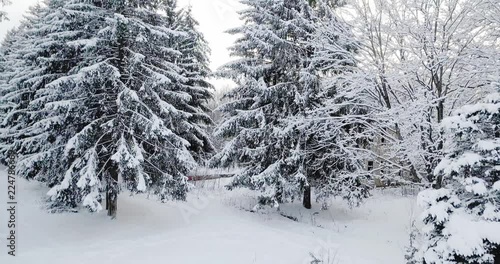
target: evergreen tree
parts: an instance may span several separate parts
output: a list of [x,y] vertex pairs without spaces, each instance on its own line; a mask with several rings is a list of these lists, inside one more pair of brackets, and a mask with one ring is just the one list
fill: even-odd
[[196,65],[191,70],[182,63],[183,54],[171,41],[184,38],[186,46],[190,34],[176,30],[175,17],[164,15],[175,13],[175,1],[127,1],[123,0],[97,1],[73,0],[60,2],[53,0],[47,4],[49,13],[42,19],[40,28],[48,28],[52,31],[45,35],[47,46],[39,45],[42,63],[34,65],[33,71],[39,70],[41,76],[53,75],[31,90],[34,94],[26,109],[28,122],[22,133],[12,127],[17,123],[12,121],[5,122],[7,128],[18,133],[11,136],[14,142],[10,148],[21,153],[18,166],[19,174],[25,177],[46,181],[50,188],[51,207],[55,210],[75,209],[82,204],[92,211],[100,211],[104,192],[108,214],[115,218],[117,207],[117,196],[122,185],[133,192],[151,192],[159,195],[162,200],[169,199],[184,200],[189,186],[185,176],[196,164],[194,157],[202,157],[205,151],[210,151],[211,143],[203,135],[203,119],[203,99],[210,95],[201,84],[202,74],[196,75]]
[[377,129],[374,110],[370,109],[367,88],[371,85],[366,80],[365,75],[357,69],[355,53],[358,48],[358,43],[350,28],[337,17],[329,1],[315,1],[315,31],[309,45],[312,55],[308,62],[308,67],[302,71],[302,79],[305,87],[310,87],[305,96],[306,104],[310,106],[306,110],[306,123],[304,147],[306,154],[305,161],[308,181],[311,186],[315,187],[317,198],[323,200],[325,206],[326,199],[332,195],[342,197],[351,205],[359,205],[360,201],[368,196],[367,180],[372,176],[372,172],[366,170],[364,163],[371,158],[371,154],[368,150],[368,145]]
[[[18,69],[17,68],[21,61],[18,55],[17,51],[21,41],[20,38],[20,29],[7,32],[5,38],[0,47],[0,98],[4,98],[4,97],[9,91],[8,86],[11,81],[14,77]],[[5,118],[8,111],[12,108],[12,104],[8,102],[3,102],[0,106],[0,125]]]
[[24,65],[22,58],[19,53],[19,51],[25,36],[22,29],[23,25],[21,25],[17,30],[13,30],[8,32],[0,48],[0,161],[3,163],[7,155],[7,151],[12,143],[12,141],[9,136],[9,132],[4,122],[7,118],[9,113],[20,106],[19,101],[22,97],[17,91],[16,87],[11,84],[15,82],[15,78]]
[[[9,39],[16,42],[6,43],[5,48],[10,49],[9,54],[3,58],[9,70],[2,77],[2,82],[0,103],[3,107],[4,113],[0,126],[3,132],[1,138],[0,155],[5,156],[7,151],[28,153],[32,150],[23,149],[21,145],[15,143],[16,139],[24,138],[29,135],[28,128],[40,113],[32,112],[29,106],[36,92],[58,77],[63,75],[67,65],[73,61],[72,54],[63,52],[62,45],[62,40],[58,40],[53,34],[57,32],[58,27],[51,27],[52,24],[64,25],[62,10],[60,8],[62,1],[53,0],[46,2],[45,6],[37,5],[31,8],[18,30],[9,35]],[[37,166],[30,168],[37,171]]]
[[242,167],[242,171],[236,175],[229,188],[246,187],[261,192],[260,204],[276,205],[300,197],[303,187],[308,183],[303,171],[301,141],[302,133],[298,124],[290,119],[304,111],[300,98],[305,88],[300,85],[300,74],[307,51],[302,43],[307,40],[312,29],[310,21],[313,12],[306,0],[283,1],[279,0],[247,0],[242,2],[249,7],[239,13],[246,25],[229,31],[229,33],[242,35],[231,49],[233,55],[241,58],[226,65],[219,71],[219,75],[233,79],[239,86],[228,94],[233,100],[220,108],[228,118],[217,128],[216,135],[222,137],[231,139],[224,149],[213,158],[211,165],[224,167],[237,166]]
[[208,127],[213,126],[213,122],[209,114],[211,110],[207,107],[208,101],[213,98],[213,86],[206,80],[211,76],[211,71],[209,67],[209,59],[210,49],[202,33],[196,27],[200,24],[193,18],[191,5],[179,13],[177,30],[186,33],[180,39],[176,41],[177,48],[182,55],[178,58],[177,63],[181,69],[181,74],[185,79],[182,84],[182,90],[191,96],[187,105],[175,105],[180,108],[191,114],[189,118],[190,127],[179,129],[178,133],[190,143],[190,150],[197,161],[201,162],[208,158],[206,154],[213,153],[215,149],[207,132]]
[[[324,1],[318,1],[312,8],[306,0],[289,1],[271,0],[241,1],[250,7],[240,13],[245,25],[229,32],[242,35],[232,48],[232,54],[241,58],[224,66],[218,73],[222,76],[232,78],[239,86],[227,95],[232,101],[219,107],[226,114],[226,120],[221,124],[216,132],[218,136],[231,140],[220,153],[212,159],[212,166],[220,166],[224,167],[237,166],[243,169],[234,179],[228,188],[245,187],[261,192],[260,204],[276,205],[293,200],[303,195],[304,206],[310,209],[311,185],[337,184],[336,188],[344,190],[344,186],[360,186],[359,181],[354,180],[354,173],[350,175],[349,181],[331,181],[332,178],[341,179],[340,174],[336,175],[337,171],[355,171],[348,166],[353,166],[353,162],[345,161],[334,170],[328,168],[334,157],[327,161],[322,161],[321,153],[328,152],[324,149],[314,152],[311,147],[325,142],[327,138],[319,135],[318,130],[324,132],[331,128],[332,122],[318,122],[318,118],[324,120],[332,118],[333,112],[319,109],[332,102],[336,92],[334,86],[325,86],[322,82],[325,77],[339,74],[347,70],[340,67],[344,65],[353,66],[351,40],[346,32],[338,31],[336,35],[325,36],[320,33],[332,26],[340,22],[336,20],[329,6]],[[324,162],[324,165],[317,165],[313,171],[309,171],[309,164]],[[329,53],[325,45],[329,48],[338,48],[335,54]],[[361,138],[345,144],[360,144]],[[336,110],[337,114],[346,114],[345,106],[342,111]],[[364,196],[360,188],[359,198]],[[352,135],[358,130],[352,128]],[[336,126],[343,129],[338,121]],[[338,194],[340,191],[328,193]],[[353,196],[343,196],[349,199]]]
[[[91,4],[80,1],[65,1],[51,0],[46,2],[44,7],[38,12],[32,12],[39,19],[29,19],[24,22],[29,30],[25,30],[27,42],[19,53],[24,63],[17,79],[13,80],[10,87],[14,96],[2,98],[19,103],[8,115],[3,124],[9,132],[6,141],[11,143],[8,150],[17,152],[20,156],[17,166],[18,174],[27,178],[46,182],[49,187],[53,188],[61,183],[63,177],[68,174],[68,163],[73,162],[64,155],[65,145],[86,123],[77,117],[84,117],[83,113],[78,111],[77,103],[85,93],[78,94],[79,91],[70,85],[66,85],[69,76],[76,74],[87,65],[100,60],[98,54],[89,52],[95,49],[97,41],[96,37],[98,30],[102,29],[105,11],[99,7],[100,3]],[[52,204],[55,209],[64,204],[70,207],[77,207],[77,194],[67,192],[70,197],[58,202],[54,200]]]
[[409,258],[409,263],[497,263],[500,258],[500,227],[500,126],[500,94],[492,94],[482,103],[466,106],[456,111],[456,115],[445,119],[442,124],[449,132],[445,147],[448,153],[435,169],[435,176],[443,188],[423,191],[419,195],[419,204],[425,208],[423,215],[423,224],[421,241],[414,236]]
[[165,44],[182,33],[172,30],[166,17],[156,12],[169,7],[161,3],[150,1],[143,1],[135,3],[126,1],[113,1],[107,7],[116,13],[111,19],[112,23],[106,30],[101,30],[100,47],[109,47],[95,52],[103,55],[104,60],[89,66],[58,87],[74,86],[73,91],[80,90],[78,98],[87,91],[88,96],[83,97],[84,101],[78,103],[83,114],[80,118],[86,117],[85,124],[68,142],[65,153],[71,164],[60,184],[53,188],[52,198],[63,202],[76,199],[93,210],[100,204],[99,184],[106,186],[106,201],[109,216],[115,217],[120,181],[131,191],[138,192],[151,191],[164,199],[170,198],[184,200],[188,186],[185,175],[196,165],[188,149],[189,143],[174,132],[180,127],[189,127],[189,113],[174,106],[182,103],[186,105],[191,96],[180,89],[183,82],[179,67],[175,63],[175,59],[182,54]]

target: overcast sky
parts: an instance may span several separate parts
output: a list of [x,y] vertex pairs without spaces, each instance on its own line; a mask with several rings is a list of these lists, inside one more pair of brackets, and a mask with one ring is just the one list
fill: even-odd
[[[227,49],[236,39],[232,36],[223,32],[226,30],[241,24],[236,11],[242,7],[237,0],[177,0],[180,7],[190,4],[193,6],[193,14],[200,23],[199,29],[203,32],[212,49],[211,62],[211,68],[214,70],[223,64],[229,61],[230,59]],[[0,39],[3,39],[7,31],[18,25],[24,14],[27,10],[29,6],[36,4],[40,0],[11,0],[12,5],[3,8],[8,14],[10,21],[6,21],[0,22]]]

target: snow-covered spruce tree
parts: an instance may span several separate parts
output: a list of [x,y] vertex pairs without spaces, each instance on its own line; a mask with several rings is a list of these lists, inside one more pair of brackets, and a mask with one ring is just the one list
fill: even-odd
[[[373,114],[374,110],[369,106],[366,89],[371,84],[366,81],[366,76],[358,71],[356,66],[355,53],[358,48],[358,43],[348,26],[337,17],[327,1],[316,1],[316,29],[312,40],[309,45],[313,52],[307,69],[303,70],[301,80],[309,90],[304,97],[308,106],[305,114],[306,138],[303,149],[306,149],[305,169],[309,184],[315,188],[317,198],[326,201],[327,196],[338,196],[344,199],[351,205],[358,205],[360,201],[368,196],[368,186],[363,184],[372,173],[365,169],[364,162],[370,158],[371,153],[367,148],[369,142],[380,127]],[[311,96],[315,96],[314,103],[310,105]],[[299,119],[297,122],[304,122]]]
[[[134,192],[151,192],[159,195],[162,199],[185,199],[188,186],[185,175],[196,164],[189,150],[190,142],[182,137],[195,138],[187,135],[196,124],[192,123],[192,112],[198,111],[189,104],[192,97],[185,88],[188,79],[181,75],[183,69],[176,63],[183,54],[170,45],[171,41],[187,34],[174,30],[170,18],[162,14],[172,13],[172,3],[153,1],[95,1],[73,0],[65,2],[61,9],[70,24],[89,29],[88,34],[66,34],[70,29],[61,29],[60,34],[74,36],[73,41],[65,41],[69,45],[83,46],[80,58],[85,58],[63,76],[59,76],[36,92],[35,98],[30,104],[33,113],[44,113],[36,116],[36,121],[28,129],[33,132],[28,137],[15,140],[17,145],[31,149],[41,146],[47,147],[21,157],[19,167],[23,176],[38,164],[52,168],[49,176],[40,175],[42,170],[31,170],[36,178],[45,177],[50,187],[51,205],[56,209],[75,208],[82,204],[94,212],[101,209],[102,192],[106,192],[106,204],[109,216],[116,217],[117,195],[121,185]],[[177,106],[191,106],[185,110]]]
[[[340,179],[339,175],[319,164],[313,171],[309,171],[309,164],[320,160],[319,152],[326,150],[317,149],[317,153],[309,149],[327,140],[314,131],[321,128],[328,129],[324,124],[332,122],[319,122],[318,118],[331,120],[332,111],[316,111],[332,99],[336,91],[332,86],[326,87],[322,84],[322,77],[340,74],[353,64],[350,46],[353,39],[344,39],[347,35],[340,31],[325,36],[318,32],[339,22],[324,1],[316,1],[312,8],[307,1],[242,1],[250,7],[241,13],[246,25],[230,32],[243,35],[232,48],[233,54],[242,58],[224,66],[219,73],[223,76],[232,78],[239,86],[228,94],[232,101],[220,107],[227,117],[216,132],[220,136],[231,140],[220,153],[212,159],[212,165],[225,167],[236,166],[243,168],[228,188],[245,187],[261,192],[260,203],[274,205],[291,201],[303,195],[304,207],[310,208],[310,184],[324,185],[337,183],[332,178]],[[338,170],[350,170],[351,164],[339,164]],[[342,188],[335,191],[331,188],[328,193],[338,195],[346,190]],[[345,181],[345,185],[359,185],[357,181]],[[326,194],[326,188],[322,188],[322,193]]]
[[4,122],[7,117],[9,112],[13,111],[14,108],[20,108],[21,104],[19,99],[23,99],[16,86],[12,84],[12,83],[24,64],[22,58],[19,53],[19,49],[24,39],[25,34],[22,33],[22,24],[19,29],[13,30],[8,32],[0,48],[0,162],[4,162],[12,140]]
[[444,119],[443,126],[451,132],[446,142],[445,148],[448,153],[435,169],[436,178],[444,188],[427,190],[420,193],[418,198],[419,204],[425,208],[422,219],[424,225],[421,231],[421,237],[416,236],[409,258],[410,263],[438,264],[443,263],[498,263],[500,259],[500,132],[500,94],[491,94],[481,103],[465,106],[455,112],[455,116]]
[[[7,33],[3,42],[0,47],[0,97],[2,100],[4,95],[8,93],[9,89],[7,88],[11,80],[15,75],[17,70],[17,66],[20,61],[17,52],[19,45],[20,40],[19,35],[21,35],[18,30],[12,30]],[[12,106],[13,105],[8,103],[0,104],[0,124],[1,124],[7,113]]]
[[[174,63],[180,52],[164,45],[181,33],[173,30],[168,23],[168,18],[158,13],[169,6],[151,1],[130,2],[126,1],[112,1],[107,7],[116,14],[108,19],[109,27],[101,31],[104,50],[97,51],[107,59],[85,69],[69,80],[77,89],[90,92],[96,99],[92,102],[78,102],[90,122],[70,139],[66,147],[66,156],[72,161],[67,173],[61,183],[53,188],[53,199],[64,201],[68,195],[77,194],[76,200],[93,209],[92,205],[100,203],[99,183],[105,186],[108,214],[115,218],[117,206],[118,183],[123,182],[127,188],[135,192],[150,191],[160,196],[162,200],[170,198],[184,200],[188,186],[185,175],[196,164],[188,149],[189,143],[174,132],[179,128],[189,128],[190,113],[174,106],[182,104],[187,106],[191,96],[181,88],[185,78],[180,75],[180,68]],[[101,89],[92,92],[92,87]],[[67,192],[71,187],[75,190]]]
[[303,159],[301,147],[302,132],[299,127],[290,126],[291,119],[303,112],[303,106],[300,99],[306,89],[300,85],[300,73],[308,52],[303,44],[309,39],[313,30],[311,20],[313,11],[306,0],[246,0],[241,2],[249,7],[239,13],[246,25],[229,31],[229,33],[242,35],[231,49],[233,55],[241,58],[227,64],[219,71],[220,75],[234,80],[239,86],[227,95],[232,101],[219,107],[227,119],[216,129],[216,135],[230,140],[223,150],[212,159],[211,165],[221,167],[237,166],[243,168],[236,176],[228,188],[245,187],[261,192],[260,204],[275,205],[293,200],[301,195],[307,180],[302,170]]
[[185,79],[182,84],[182,91],[190,95],[190,99],[187,105],[183,105],[185,101],[179,101],[176,107],[182,109],[190,114],[189,121],[190,127],[179,127],[178,133],[191,144],[189,149],[198,162],[202,162],[208,158],[205,154],[214,153],[215,149],[207,132],[208,126],[213,126],[213,122],[209,114],[211,110],[207,107],[208,101],[212,99],[213,95],[213,87],[207,80],[211,73],[209,66],[209,59],[210,49],[202,33],[197,29],[198,23],[193,17],[191,7],[181,10],[178,16],[176,29],[186,34],[175,40],[175,44],[178,50],[182,55],[177,59],[177,63],[181,69],[181,74]]
[[[18,174],[29,179],[35,179],[46,183],[50,187],[54,187],[60,183],[67,170],[68,161],[64,155],[65,143],[85,124],[74,116],[84,116],[74,108],[66,112],[61,106],[78,101],[70,96],[80,96],[73,93],[71,86],[65,86],[61,89],[54,89],[54,83],[62,83],[66,76],[77,73],[81,68],[99,59],[98,55],[89,53],[95,46],[97,33],[104,21],[104,10],[97,5],[76,1],[67,1],[51,0],[45,2],[44,7],[32,11],[32,16],[22,23],[26,25],[22,28],[25,35],[26,43],[18,52],[22,59],[22,69],[10,83],[11,93],[3,97],[4,101],[14,102],[14,106],[7,116],[2,125],[7,132],[4,136],[7,140],[1,140],[9,143],[5,149],[17,152],[20,156],[17,166]],[[63,202],[72,207],[76,206],[75,200],[67,199]],[[64,98],[69,101],[57,102],[58,98]]]
[[[46,84],[63,75],[74,66],[77,57],[75,52],[67,52],[64,41],[70,41],[70,34],[65,38],[58,38],[57,34],[66,26],[61,7],[62,1],[52,0],[46,2],[44,6],[38,5],[32,7],[19,28],[8,37],[12,43],[5,43],[4,47],[11,50],[4,57],[8,70],[2,74],[2,79],[0,97],[0,102],[4,114],[0,124],[2,131],[0,138],[0,155],[5,156],[6,151],[14,151],[18,153],[29,153],[40,152],[35,148],[23,148],[19,145],[14,144],[16,139],[28,137],[30,133],[27,129],[41,113],[34,111],[29,106],[36,92]],[[37,170],[39,166],[34,166],[30,169]]]

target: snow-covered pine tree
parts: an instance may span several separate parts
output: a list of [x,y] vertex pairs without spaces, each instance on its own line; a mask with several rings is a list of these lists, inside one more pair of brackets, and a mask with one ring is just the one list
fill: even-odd
[[306,108],[306,139],[303,147],[306,151],[305,169],[309,184],[315,188],[317,199],[325,201],[330,195],[342,197],[351,205],[358,205],[360,201],[368,196],[368,186],[364,184],[371,173],[365,169],[364,163],[371,155],[367,147],[378,126],[368,102],[366,89],[371,84],[366,81],[366,76],[357,69],[356,64],[355,53],[358,48],[358,42],[348,26],[337,17],[329,1],[317,0],[315,4],[315,13],[316,17],[314,37],[309,43],[309,47],[312,52],[308,67],[302,71],[302,81],[309,90],[304,96]]
[[103,7],[110,11],[111,15],[107,19],[107,27],[100,30],[96,47],[90,54],[98,54],[103,57],[97,62],[84,68],[77,73],[51,85],[56,89],[73,88],[69,98],[58,98],[53,104],[60,102],[72,102],[58,106],[68,112],[74,112],[74,107],[78,108],[78,122],[70,121],[71,124],[81,124],[66,145],[64,154],[69,163],[65,176],[51,191],[52,198],[65,204],[68,199],[81,203],[93,210],[98,210],[100,206],[100,189],[105,189],[108,213],[112,217],[116,216],[119,182],[134,192],[150,191],[160,196],[162,200],[170,198],[184,200],[188,187],[185,175],[195,166],[195,162],[188,149],[191,144],[175,133],[180,128],[189,128],[190,113],[175,107],[177,105],[187,105],[192,96],[181,89],[186,78],[180,75],[181,69],[174,62],[183,54],[167,45],[171,39],[184,34],[172,29],[167,17],[158,11],[170,12],[168,3],[152,1],[139,1],[135,2],[118,0],[105,3]]
[[191,6],[188,6],[179,13],[176,29],[186,34],[175,40],[177,49],[183,54],[176,62],[182,70],[181,73],[185,80],[182,84],[182,90],[191,96],[188,105],[182,105],[183,101],[175,107],[182,109],[191,114],[189,121],[190,127],[180,127],[177,133],[187,140],[190,144],[189,149],[198,162],[202,162],[208,158],[205,154],[214,153],[215,149],[207,132],[208,126],[213,126],[213,122],[209,114],[210,110],[207,105],[209,100],[213,99],[213,86],[207,81],[211,74],[209,66],[209,61],[210,49],[202,33],[197,29],[198,23],[193,16]]
[[[13,151],[19,153],[33,153],[39,151],[34,148],[27,148],[14,144],[16,139],[28,137],[29,133],[26,129],[33,123],[39,113],[29,108],[29,104],[34,98],[34,94],[46,84],[63,75],[67,65],[74,60],[71,53],[60,52],[63,40],[56,40],[52,34],[60,29],[50,24],[63,25],[61,9],[62,2],[57,0],[45,1],[45,5],[36,5],[30,9],[27,15],[19,28],[8,37],[15,41],[15,47],[9,51],[9,55],[4,57],[9,69],[2,77],[2,82],[0,102],[4,113],[0,127],[2,131],[0,138],[0,155],[5,156],[6,151]],[[37,170],[37,165],[30,169]],[[5,48],[11,46],[7,42]]]
[[[17,68],[20,62],[20,59],[17,52],[21,40],[21,36],[20,29],[16,29],[11,31],[7,32],[5,38],[0,47],[0,97],[2,100],[4,95],[8,93],[10,89],[8,87],[9,83],[13,78],[17,72]],[[1,104],[0,105],[0,124],[1,124],[7,113],[12,106],[12,104],[6,102]],[[2,134],[4,133],[2,130]]]
[[242,170],[235,177],[229,188],[246,187],[260,192],[260,204],[275,205],[291,201],[301,196],[304,188],[308,183],[303,171],[303,151],[301,141],[303,137],[303,126],[294,119],[305,110],[301,99],[307,88],[302,86],[300,73],[309,52],[303,43],[307,43],[313,30],[311,21],[313,11],[306,0],[245,0],[240,3],[249,6],[239,13],[245,24],[228,32],[232,34],[242,34],[231,49],[232,55],[240,58],[223,66],[218,74],[233,80],[239,85],[227,95],[232,101],[221,106],[220,110],[225,113],[226,119],[216,130],[216,135],[230,140],[223,150],[212,159],[211,165],[219,167],[239,166]]
[[[3,98],[15,102],[23,102],[11,110],[3,123],[8,132],[6,136],[12,144],[6,149],[17,152],[20,156],[17,166],[18,174],[29,179],[35,179],[46,183],[50,188],[60,184],[67,170],[68,162],[64,155],[65,146],[69,139],[84,125],[83,121],[74,117],[85,116],[77,110],[76,106],[65,112],[64,106],[77,102],[78,91],[69,85],[58,89],[54,88],[56,83],[63,83],[67,75],[75,74],[86,65],[99,60],[98,54],[92,54],[88,51],[95,48],[97,31],[103,26],[105,10],[99,7],[100,3],[93,4],[80,1],[68,1],[50,0],[45,2],[43,7],[32,13],[32,17],[23,22],[26,24],[27,43],[19,53],[24,62],[22,70],[12,82],[12,96]],[[67,198],[63,203],[73,208],[77,205],[74,199]],[[61,97],[69,101],[58,101]]]
[[448,153],[435,169],[436,178],[444,188],[426,190],[420,193],[418,198],[419,204],[425,208],[422,218],[423,224],[420,237],[416,236],[412,244],[414,248],[410,250],[409,263],[439,264],[444,263],[497,263],[500,259],[500,132],[500,94],[492,94],[481,103],[465,106],[455,112],[455,116],[443,119],[443,126],[448,131],[445,148]]
[[170,45],[172,39],[187,38],[187,34],[174,29],[171,18],[163,14],[174,13],[175,1],[100,1],[70,0],[49,13],[58,23],[41,27],[53,30],[45,37],[52,38],[48,43],[62,45],[55,49],[45,49],[46,57],[50,59],[51,65],[68,56],[74,59],[71,64],[56,74],[50,82],[44,82],[41,89],[35,89],[34,97],[28,105],[31,121],[25,130],[29,132],[25,137],[17,137],[14,144],[21,153],[18,168],[20,175],[47,181],[50,188],[51,206],[55,209],[71,209],[83,205],[96,212],[101,209],[102,192],[106,193],[106,204],[109,216],[116,217],[117,197],[121,184],[134,192],[151,192],[159,195],[162,199],[185,199],[188,186],[185,175],[197,164],[189,150],[190,142],[183,138],[197,138],[189,134],[201,119],[191,118],[197,110],[191,103],[193,96],[185,86],[189,79],[183,76],[183,68],[177,64],[183,54]]
[[[261,191],[261,204],[277,204],[292,200],[303,195],[303,205],[310,209],[311,186],[316,186],[320,197],[339,195],[354,203],[367,195],[366,189],[359,180],[363,175],[361,150],[371,134],[367,130],[369,120],[366,112],[360,107],[362,91],[362,85],[352,85],[353,79],[355,41],[346,26],[337,19],[330,5],[325,1],[261,1],[243,1],[250,7],[241,13],[246,25],[229,32],[244,35],[236,43],[232,50],[234,55],[242,58],[225,66],[219,73],[236,81],[239,86],[227,95],[234,100],[220,107],[227,119],[218,129],[217,134],[232,140],[212,161],[212,165],[225,167],[236,166],[244,168],[228,188],[245,187]],[[336,152],[342,152],[341,159],[337,156]]]
[[26,35],[23,33],[22,24],[19,28],[8,32],[0,48],[0,162],[4,162],[11,143],[12,145],[12,138],[11,138],[4,122],[10,112],[15,108],[20,108],[20,101],[21,97],[16,86],[12,84],[16,76],[23,67],[24,63],[20,55],[19,50]]

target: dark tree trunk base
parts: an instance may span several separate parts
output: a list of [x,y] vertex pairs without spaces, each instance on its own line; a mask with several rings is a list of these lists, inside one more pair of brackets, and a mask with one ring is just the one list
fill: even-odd
[[108,211],[108,216],[109,216],[113,219],[115,219],[117,214],[117,209],[118,187],[118,168],[116,164],[114,163],[113,162],[109,168],[110,178],[108,183],[106,195],[107,195],[107,203],[106,207]]
[[109,197],[109,190],[107,190],[106,193],[105,201],[106,203],[106,210],[109,210],[109,206],[110,202]]
[[310,209],[312,208],[311,201],[311,187],[309,186],[305,186],[304,191],[303,201],[303,205],[306,209]]
[[113,219],[117,218],[116,217],[117,209],[117,195],[115,194],[111,194],[109,200],[109,205],[107,205],[108,211],[108,216],[109,216]]

